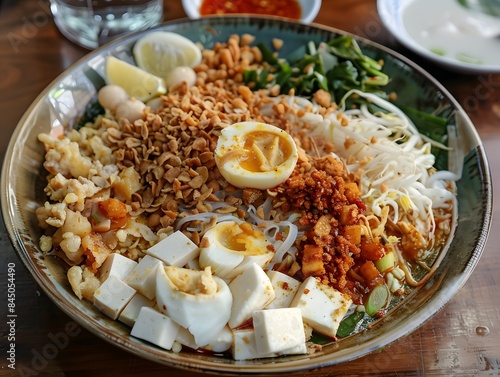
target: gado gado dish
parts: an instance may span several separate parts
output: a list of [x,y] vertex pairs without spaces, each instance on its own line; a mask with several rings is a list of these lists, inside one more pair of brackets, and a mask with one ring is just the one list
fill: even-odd
[[344,35],[319,43],[309,42],[285,58],[279,55],[285,41],[276,39],[269,46],[251,34],[234,34],[208,48],[167,31],[147,33],[133,45],[134,63],[110,56],[106,59],[103,84],[75,128],[38,134],[45,148],[46,202],[35,211],[39,226],[45,230],[38,243],[42,252],[64,261],[73,293],[80,299],[91,303],[106,315],[130,327],[131,335],[167,350],[208,352],[239,361],[318,352],[323,346],[365,330],[430,279],[444,257],[458,221],[455,182],[460,175],[437,166],[445,166],[457,136],[447,132],[447,119],[394,105],[399,93],[383,90],[391,78],[384,71],[384,62],[366,56],[353,38]]

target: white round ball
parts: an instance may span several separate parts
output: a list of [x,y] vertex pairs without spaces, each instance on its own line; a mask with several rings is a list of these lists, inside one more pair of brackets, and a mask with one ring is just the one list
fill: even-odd
[[124,118],[128,119],[131,123],[138,119],[142,118],[144,110],[147,106],[142,102],[135,99],[129,99],[124,102],[120,103],[116,108],[115,113],[115,117],[119,119],[120,118]]
[[126,91],[121,87],[117,85],[110,84],[105,86],[99,90],[98,95],[98,101],[104,108],[109,110],[114,111],[120,103],[127,101],[129,97]]
[[165,80],[166,87],[169,88],[179,84],[184,81],[186,82],[189,87],[195,85],[197,77],[195,71],[191,67],[185,66],[179,66],[170,71]]

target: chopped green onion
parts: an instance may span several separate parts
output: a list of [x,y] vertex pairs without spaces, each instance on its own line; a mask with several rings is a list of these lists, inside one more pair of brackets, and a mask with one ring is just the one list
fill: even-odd
[[391,272],[393,276],[397,279],[402,280],[405,276],[405,274],[403,270],[398,267],[395,267]]
[[480,59],[476,57],[463,53],[459,53],[456,55],[456,59],[462,62],[472,64],[483,64],[483,61]]
[[435,54],[440,56],[444,56],[446,53],[444,49],[440,48],[431,48],[430,51]]
[[386,285],[385,284],[379,285],[374,288],[370,293],[367,301],[365,304],[365,310],[368,315],[373,316],[379,311],[386,306],[389,298],[389,291]]
[[263,43],[258,43],[258,47],[262,53],[263,57],[263,60],[271,65],[276,65],[278,64],[278,60],[271,50]]
[[383,273],[389,270],[394,268],[395,262],[396,260],[395,255],[396,254],[392,251],[388,253],[383,257],[375,262],[375,265],[379,272]]

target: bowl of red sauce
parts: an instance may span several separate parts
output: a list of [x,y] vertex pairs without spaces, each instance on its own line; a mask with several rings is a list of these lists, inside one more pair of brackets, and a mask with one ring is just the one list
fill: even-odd
[[251,14],[252,15],[268,15],[292,19],[308,24],[314,21],[321,7],[321,0],[221,0],[182,0],[182,4],[185,11],[189,18],[193,19],[197,19],[204,16],[217,15]]

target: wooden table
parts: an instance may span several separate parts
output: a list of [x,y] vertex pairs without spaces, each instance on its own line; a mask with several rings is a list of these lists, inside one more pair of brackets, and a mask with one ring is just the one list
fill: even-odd
[[[300,374],[306,376],[447,376],[500,375],[500,293],[500,260],[499,256],[500,233],[497,225],[500,218],[500,209],[497,204],[493,210],[493,227],[482,258],[468,282],[448,305],[418,330],[375,353],[345,364]],[[0,375],[45,376],[174,376],[189,375],[186,371],[170,368],[136,357],[113,346],[79,327],[42,293],[16,255],[2,224],[0,236],[0,336]],[[48,0],[2,0],[0,5],[0,124],[2,135],[0,139],[1,157],[5,152],[10,136],[18,121],[39,92],[60,73],[87,52],[63,38],[54,25],[48,9]],[[323,6],[315,22],[336,27],[375,40],[408,56],[426,69],[445,85],[463,106],[476,126],[488,152],[495,187],[500,187],[500,75],[489,74],[478,76],[453,73],[433,66],[398,45],[383,27],[377,13],[375,0],[323,0]],[[7,344],[6,303],[7,267],[10,263],[15,265],[17,320],[16,345],[16,372],[7,368]],[[165,0],[165,20],[187,17],[179,0]]]

